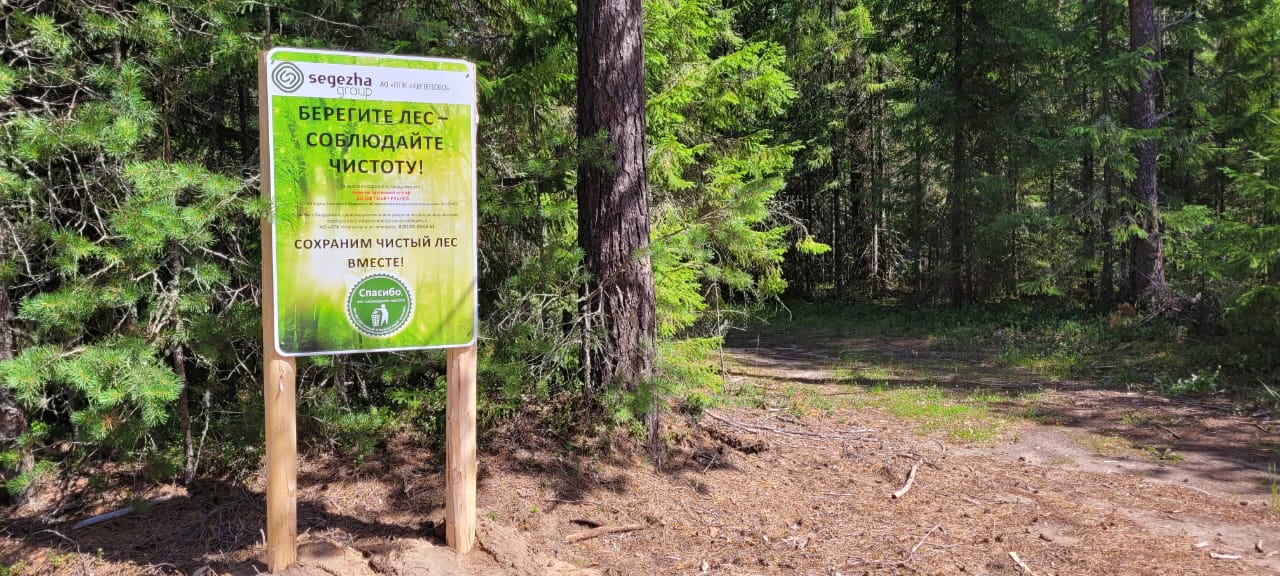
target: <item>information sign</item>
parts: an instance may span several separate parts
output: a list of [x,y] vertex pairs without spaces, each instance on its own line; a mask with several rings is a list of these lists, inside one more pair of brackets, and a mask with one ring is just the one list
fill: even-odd
[[477,334],[476,197],[476,75],[473,63],[459,60],[278,48],[266,53],[270,165],[264,176],[272,193],[271,235],[273,291],[276,351],[291,356],[470,346]]

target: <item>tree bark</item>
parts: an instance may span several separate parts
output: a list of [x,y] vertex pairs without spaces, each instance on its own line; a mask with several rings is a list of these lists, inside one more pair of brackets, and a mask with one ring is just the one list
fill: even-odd
[[[1115,171],[1111,163],[1104,157],[1102,161],[1103,166],[1102,187],[1103,201],[1099,216],[1099,240],[1102,244],[1102,258],[1098,299],[1103,307],[1110,306],[1114,298],[1114,280],[1115,276],[1114,263],[1114,242],[1112,236],[1112,220],[1114,200],[1113,195],[1113,186]],[[1101,7],[1098,61],[1102,62],[1110,57],[1110,31],[1109,4],[1102,2]],[[1100,103],[1103,117],[1110,119],[1112,112],[1112,93],[1108,85],[1102,86]]]
[[[6,386],[0,384],[0,448],[5,448],[17,440],[27,429],[27,420],[24,412]],[[16,344],[12,327],[13,310],[10,298],[8,280],[0,275],[0,362],[13,359],[16,353]],[[8,478],[12,475],[24,473],[33,463],[29,454],[23,454],[14,470],[0,467],[0,479]],[[6,237],[0,233],[0,262],[8,261],[10,257]],[[0,498],[5,493],[0,490]]]
[[[841,186],[835,185],[832,191],[831,211],[832,255],[835,299],[840,301],[844,296],[843,272],[845,258],[841,236],[844,230],[841,219],[842,209],[842,201]],[[840,176],[838,159],[833,159],[832,165],[833,169],[833,178],[838,180]]]
[[[15,345],[11,323],[12,319],[12,307],[10,299],[8,282],[6,276],[0,276],[0,361],[11,360],[15,355]],[[0,232],[0,262],[8,262],[10,257],[8,251],[7,238]],[[5,388],[0,386],[0,394],[4,394]]]
[[578,210],[578,239],[590,277],[588,312],[598,314],[605,334],[599,354],[594,355],[587,382],[594,388],[614,386],[633,391],[653,374],[656,305],[650,256],[649,191],[647,187],[645,97],[641,0],[579,0],[577,5],[578,55],[578,132],[580,153],[577,188]]
[[[1081,161],[1080,182],[1081,195],[1085,205],[1090,212],[1097,204],[1094,197],[1095,177],[1096,171],[1094,150],[1090,147],[1084,154]],[[1095,221],[1088,219],[1087,224],[1083,233],[1086,257],[1091,262],[1096,256],[1098,228]],[[1085,271],[1085,280],[1086,292],[1091,295],[1095,294],[1096,280],[1094,271],[1090,268]],[[1086,116],[1091,116],[1093,112],[1089,110],[1087,92],[1086,88]]]
[[[1158,142],[1153,138],[1148,138],[1138,143],[1133,149],[1137,162],[1135,177],[1131,185],[1131,193],[1138,205],[1135,221],[1146,237],[1133,239],[1131,248],[1133,252],[1133,289],[1137,298],[1150,299],[1166,289],[1164,269],[1157,180]],[[1150,49],[1150,53],[1143,57],[1154,63],[1158,56],[1156,52],[1159,33],[1154,12],[1154,0],[1129,0],[1130,36],[1131,51]],[[1155,70],[1142,73],[1136,88],[1129,95],[1130,126],[1138,130],[1149,130],[1156,127],[1155,97]]]
[[[873,141],[871,148],[872,158],[872,172],[870,185],[871,195],[870,210],[871,220],[871,244],[869,268],[872,297],[877,298],[887,291],[892,271],[885,255],[888,250],[885,235],[887,223],[887,210],[886,193],[884,187],[884,127],[886,115],[884,92],[879,92],[873,98],[874,122],[872,127]],[[883,84],[884,80],[882,63],[877,61],[875,68],[877,84]]]
[[962,103],[964,98],[963,67],[964,5],[962,0],[953,0],[953,39],[954,43],[952,57],[953,104],[952,125],[952,175],[950,205],[950,234],[951,302],[958,307],[967,300],[965,228],[966,212],[965,208],[966,182],[964,136],[962,121],[965,112]]
[[172,352],[172,358],[175,373],[182,383],[182,389],[178,400],[179,416],[184,442],[184,471],[183,475],[184,485],[189,485],[195,480],[196,468],[194,446],[191,424],[189,405],[189,386],[186,373],[185,356],[181,345],[175,345]]

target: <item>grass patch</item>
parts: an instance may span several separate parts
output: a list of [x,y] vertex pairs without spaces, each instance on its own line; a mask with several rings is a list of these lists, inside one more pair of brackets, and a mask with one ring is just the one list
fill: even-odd
[[835,373],[836,379],[841,382],[858,384],[866,382],[879,382],[896,380],[900,378],[901,371],[887,366],[873,365],[861,365],[856,367],[836,369]]
[[1171,448],[1165,446],[1151,445],[1134,445],[1135,448],[1141,450],[1148,460],[1161,463],[1176,463],[1184,460],[1183,456],[1178,453]]
[[781,399],[782,403],[780,407],[793,417],[800,418],[813,414],[820,413],[824,415],[830,415],[834,410],[834,406],[831,400],[822,396],[818,390],[810,387],[798,386],[788,386],[781,391]]
[[1040,400],[1040,393],[1032,393],[1022,403],[1020,407],[1009,410],[1008,415],[1011,417],[1029,421],[1048,426],[1064,426],[1070,424],[1072,417],[1053,405],[1043,405]]
[[1121,417],[1121,423],[1133,426],[1171,426],[1177,423],[1178,419],[1172,415],[1162,414],[1140,410],[1126,411]]
[[1132,453],[1132,446],[1128,440],[1118,436],[1103,434],[1086,433],[1081,436],[1079,443],[1096,456],[1109,457],[1115,457],[1128,455]]
[[983,442],[993,440],[1001,431],[1001,420],[991,414],[985,404],[950,399],[944,390],[936,387],[920,388],[894,388],[874,387],[866,399],[868,405],[883,408],[895,417],[915,423],[919,433],[945,431],[951,439],[964,442]]

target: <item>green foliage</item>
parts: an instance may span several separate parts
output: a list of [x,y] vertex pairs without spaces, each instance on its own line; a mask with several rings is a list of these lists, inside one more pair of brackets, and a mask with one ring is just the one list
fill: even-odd
[[5,481],[5,487],[9,494],[15,495],[24,493],[31,487],[45,480],[56,471],[56,465],[50,461],[41,460],[36,462],[32,468]]
[[769,207],[784,184],[783,177],[791,168],[796,146],[779,143],[769,126],[797,95],[783,70],[785,55],[780,44],[743,41],[732,28],[731,12],[704,0],[651,0],[645,4],[649,139],[654,145],[648,172],[655,200],[652,255],[659,310],[659,333],[671,338],[717,309],[728,297],[764,298],[779,295],[786,286],[780,273],[788,229],[779,223]]
[[1153,385],[1160,393],[1176,396],[1205,396],[1219,391],[1221,366],[1218,366],[1212,372],[1196,370],[1186,377],[1179,377],[1170,382],[1165,381],[1158,375],[1154,377]]
[[396,421],[386,409],[375,406],[362,409],[338,408],[334,402],[323,404],[314,412],[318,437],[328,443],[330,447],[360,463],[372,455],[381,442],[394,430]]
[[[252,193],[238,174],[240,138],[211,151],[204,135],[224,133],[234,116],[210,117],[208,89],[233,85],[253,68],[211,61],[202,35],[187,35],[209,21],[232,14],[233,3],[171,4],[138,3],[104,12],[88,5],[19,2],[6,16],[7,30],[30,46],[0,70],[0,97],[10,111],[0,131],[0,219],[15,245],[0,273],[17,308],[15,323],[21,328],[16,359],[0,364],[0,385],[10,389],[31,418],[32,431],[19,443],[22,451],[42,453],[48,444],[73,436],[77,466],[85,453],[148,461],[148,469],[164,476],[181,450],[172,448],[175,403],[194,376],[213,385],[215,373],[234,374],[244,362],[237,350],[259,327],[243,323],[243,311],[253,305],[245,289],[257,274],[244,253],[242,239],[257,229],[245,216],[253,211],[244,198]],[[221,401],[234,403],[234,387],[211,385]],[[170,361],[178,349],[187,350],[183,375]]]
[[[659,315],[658,374],[642,391],[599,399],[614,421],[630,427],[667,395],[694,412],[719,401],[755,401],[721,383],[716,354],[723,334],[753,306],[786,295],[926,304],[947,296],[1000,306],[900,311],[884,307],[794,306],[796,316],[840,334],[854,329],[917,335],[945,347],[991,346],[996,360],[1054,377],[1085,376],[1177,394],[1263,388],[1280,373],[1280,356],[1270,344],[1280,332],[1280,123],[1274,95],[1280,92],[1280,2],[1209,3],[1164,33],[1158,61],[1124,49],[1127,22],[1123,2],[965,2],[959,19],[948,2],[904,6],[883,0],[772,3],[706,0],[648,0],[644,12],[652,251]],[[505,0],[482,7],[414,0],[383,11],[362,0],[243,2],[232,0],[142,0],[120,4],[18,1],[6,6],[4,30],[14,44],[0,67],[0,285],[13,301],[17,358],[0,365],[0,382],[27,410],[33,428],[14,446],[0,446],[0,461],[29,452],[70,472],[85,454],[146,460],[161,477],[176,463],[178,397],[209,399],[192,417],[210,420],[207,463],[249,470],[260,456],[258,221],[268,210],[257,194],[256,52],[266,43],[469,58],[479,63],[482,125],[479,146],[482,425],[488,428],[521,411],[538,412],[555,426],[575,426],[584,348],[596,348],[602,320],[582,315],[585,276],[576,242],[576,169],[580,156],[605,152],[576,138],[574,2]],[[388,433],[438,434],[443,410],[442,355],[425,353],[314,359],[300,363],[302,421],[349,456],[368,456]],[[1202,296],[1177,319],[1108,317],[1128,285],[1128,244],[1145,233],[1126,188],[1136,169],[1132,146],[1149,136],[1161,139],[1161,215],[1170,283],[1181,294]],[[1123,127],[1125,88],[1152,68],[1160,72],[1164,97],[1159,128],[1144,132]],[[70,457],[49,447],[69,438],[85,449]],[[1126,345],[1134,358],[1101,360]]]
[[681,409],[696,414],[716,403],[724,390],[723,374],[717,356],[723,344],[723,337],[709,337],[665,341],[660,343],[657,358],[659,375],[657,380],[664,395],[681,399]]
[[169,415],[169,404],[177,398],[183,385],[169,368],[157,362],[149,346],[143,340],[115,338],[67,352],[47,346],[29,348],[13,360],[0,365],[0,382],[12,389],[16,398],[29,411],[63,413],[73,425],[79,438],[90,443],[126,447],[134,446],[149,430],[165,423]]

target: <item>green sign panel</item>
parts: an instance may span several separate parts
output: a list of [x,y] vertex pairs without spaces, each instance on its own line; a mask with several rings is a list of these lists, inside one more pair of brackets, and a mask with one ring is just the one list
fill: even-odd
[[263,174],[272,192],[271,244],[274,258],[274,303],[278,353],[289,356],[468,346],[477,335],[476,196],[476,80],[474,64],[459,60],[278,48],[267,53],[268,143],[272,161]]

